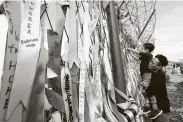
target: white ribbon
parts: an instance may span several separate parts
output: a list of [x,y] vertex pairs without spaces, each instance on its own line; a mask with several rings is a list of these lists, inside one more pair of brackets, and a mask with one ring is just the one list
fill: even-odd
[[60,120],[61,117],[59,112],[56,112],[52,114],[51,119],[49,122],[62,122],[61,118]]
[[109,1],[102,1],[102,5],[104,9],[106,8],[109,3]]
[[78,89],[77,84],[78,86],[77,82],[78,84],[78,75],[79,69],[76,65],[75,62],[72,66],[72,68],[70,70],[71,77],[72,87],[72,100],[76,102],[73,102],[72,106],[73,108],[74,121],[77,122],[78,122],[79,115],[79,111],[78,113],[79,110],[78,107],[79,109],[78,105],[78,101],[79,103],[78,98]]
[[69,15],[70,12],[69,11],[71,10],[67,9],[65,23],[65,30],[63,31],[63,35],[61,49],[61,56],[63,61],[68,62],[69,62],[69,56],[68,58],[69,50],[69,41],[67,35],[68,37],[67,33],[68,35],[69,29],[69,24],[68,26],[69,22],[68,22],[70,18]]
[[[6,116],[6,119],[8,119],[13,111],[21,101],[25,108],[27,108],[29,98],[32,87],[33,81],[34,81],[35,71],[37,64],[39,55],[41,38],[40,40],[40,9],[41,1],[32,2],[28,1],[26,1],[24,5],[23,18],[21,26],[20,43],[19,47],[19,51],[16,69],[15,72],[14,80],[10,97],[10,99]],[[20,87],[23,86],[25,87]]]
[[84,41],[86,40],[84,39],[88,39],[86,38],[82,39],[83,41],[82,42],[80,37],[78,40],[78,54],[80,62],[80,74],[79,89],[79,116],[80,122],[84,122],[84,109],[85,101],[84,103],[85,99],[85,81],[86,73],[85,75],[86,67],[84,55],[84,49],[82,43]]
[[[93,15],[92,13],[93,17],[91,21],[88,26],[90,27],[88,27],[89,29],[90,37],[91,35],[95,29],[98,21],[101,13],[100,12],[96,4],[96,3],[91,4],[90,2],[90,5],[93,5],[92,8],[93,13],[92,11]],[[96,2],[96,1],[95,0],[95,2]]]
[[[6,43],[7,34],[8,28],[8,21],[7,17],[3,14],[1,15],[0,16],[0,26],[3,27],[1,31],[0,30],[1,36],[0,34],[1,38],[0,36],[1,40],[0,45],[1,45],[1,49],[3,50],[0,55],[1,55],[0,58],[3,59],[4,57],[3,53],[4,54],[5,53]],[[3,68],[3,60],[1,60],[0,65],[1,65],[0,68],[0,73],[1,71],[0,78],[1,78],[0,81],[0,92],[1,90],[1,83],[4,72],[2,68]]]
[[72,86],[71,79],[68,67],[64,67],[61,72],[61,76],[62,86],[61,84],[62,88],[62,91],[64,102],[66,114],[67,120],[67,122],[73,122],[73,114],[72,101],[73,103],[72,96]]
[[74,62],[78,67],[78,51],[77,53],[78,47],[77,41],[78,37],[78,29],[77,25],[78,25],[76,17],[76,7],[77,9],[75,1],[70,1],[69,3],[70,7],[69,16],[69,68],[71,68]]
[[[78,34],[79,36],[78,31],[78,20],[76,14],[77,16],[76,12],[77,10],[76,1],[69,1],[70,10],[69,11],[69,35],[68,33],[69,37],[69,69],[71,69],[72,74],[76,74],[77,75],[76,73],[79,66],[78,59],[78,37],[79,39]],[[78,76],[73,76],[71,77],[73,82],[72,81],[72,85],[73,91],[71,92],[73,96],[72,95],[73,101],[78,101],[77,94],[76,85],[77,79],[76,77]],[[73,118],[75,122],[77,122],[79,116],[75,114],[80,114],[76,111],[78,111],[78,102],[73,102],[72,106],[73,108]]]
[[42,38],[44,39],[44,45],[45,51],[44,49],[45,55],[44,57],[46,62],[48,62],[49,58],[48,60],[48,43],[47,34],[46,21],[46,14],[44,13],[45,11],[45,7],[46,9],[45,5],[41,5],[41,14],[42,16],[40,22],[42,34]]
[[84,42],[83,40],[84,48],[84,54],[87,67],[88,68],[90,60],[89,57],[89,47],[91,44],[89,30],[88,26],[90,19],[89,10],[88,9],[89,5],[86,1],[84,5],[85,5],[85,7],[84,20],[84,24],[83,29],[84,27],[83,31],[84,29],[83,33],[84,31]]
[[[8,32],[8,36],[7,40],[4,65],[4,74],[2,80],[2,87],[0,94],[0,121],[3,122],[5,121],[5,117],[7,110],[10,94],[11,93],[13,80],[16,63],[17,59],[19,38],[20,29],[21,15],[21,2],[16,1],[12,1],[12,2],[7,1],[3,3],[5,11],[5,12],[8,19],[9,24]],[[22,121],[22,105],[18,104],[20,105],[16,104],[19,106],[17,108],[14,112],[9,120],[5,122],[18,122]],[[4,23],[4,24],[8,24],[8,23]]]
[[47,68],[47,78],[49,79],[54,78],[59,76],[54,72],[52,72],[54,71],[49,68]]
[[97,109],[95,103],[96,105],[96,100],[94,98],[92,94],[91,83],[88,73],[89,72],[86,72],[86,76],[85,87],[86,98],[88,105],[90,114],[90,118],[93,119],[94,119],[97,117],[95,116],[96,114],[99,115],[99,113]]
[[[61,5],[57,4],[54,2],[52,2],[48,3],[48,5],[47,11],[51,24],[51,26],[48,19],[48,17],[46,23],[48,25],[48,29],[52,29],[53,28],[54,31],[58,33],[60,39],[61,37],[62,32],[65,22],[65,16],[61,7]],[[52,25],[52,28],[51,27]]]

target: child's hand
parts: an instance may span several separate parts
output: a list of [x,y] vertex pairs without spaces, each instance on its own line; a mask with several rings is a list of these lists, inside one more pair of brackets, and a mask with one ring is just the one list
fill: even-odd
[[142,89],[141,93],[143,94],[147,94],[146,93],[145,89]]
[[130,48],[126,48],[128,51],[132,51],[134,49]]
[[138,50],[130,48],[127,48],[128,51],[133,51],[131,52],[139,54],[140,52]]

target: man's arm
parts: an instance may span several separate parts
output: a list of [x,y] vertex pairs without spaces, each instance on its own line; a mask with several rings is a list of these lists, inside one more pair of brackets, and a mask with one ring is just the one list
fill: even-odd
[[164,78],[163,74],[159,73],[160,74],[153,74],[155,75],[151,81],[149,86],[146,90],[147,95],[151,97],[152,96],[156,94],[156,93],[160,94],[162,93],[158,93],[163,89],[161,88],[164,88],[165,83],[164,82],[165,78]]
[[147,95],[150,97],[154,95],[155,94],[154,89],[155,91],[155,87],[154,83],[150,83],[150,84],[146,90]]

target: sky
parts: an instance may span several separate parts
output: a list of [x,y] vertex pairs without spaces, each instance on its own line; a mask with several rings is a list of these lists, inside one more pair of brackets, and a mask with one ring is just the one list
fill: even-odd
[[183,1],[157,1],[156,8],[156,26],[154,35],[156,40],[155,43],[155,49],[154,54],[162,54],[166,56],[167,56],[168,59],[172,61],[178,61],[179,59],[183,59]]

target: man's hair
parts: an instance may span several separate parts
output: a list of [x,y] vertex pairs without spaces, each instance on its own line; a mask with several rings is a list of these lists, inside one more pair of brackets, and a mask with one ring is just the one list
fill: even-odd
[[163,55],[159,54],[154,57],[158,58],[158,60],[159,60],[161,65],[164,67],[168,65],[168,59]]
[[155,46],[151,43],[146,43],[143,45],[145,49],[148,49],[150,53],[155,49]]

